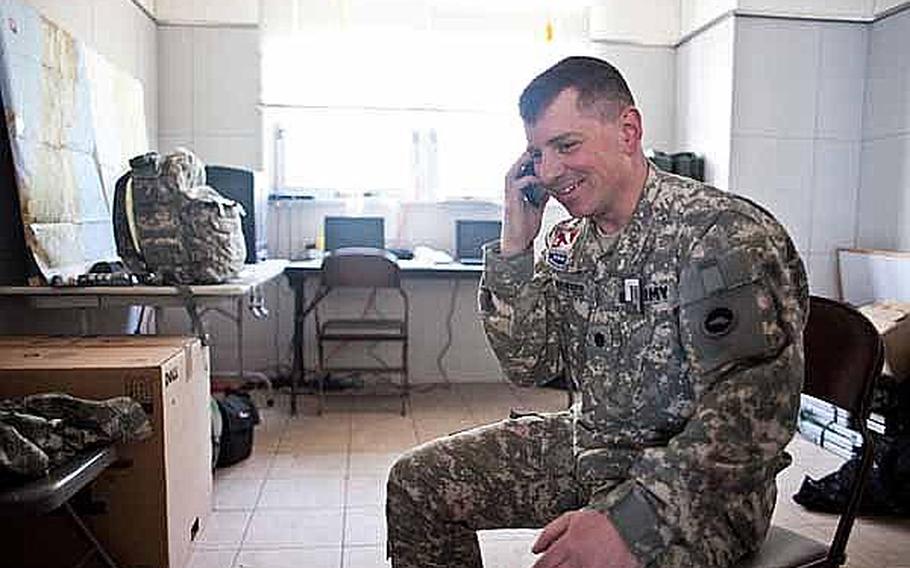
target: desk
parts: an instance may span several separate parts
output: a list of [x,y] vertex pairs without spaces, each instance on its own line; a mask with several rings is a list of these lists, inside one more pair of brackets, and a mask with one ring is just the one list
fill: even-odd
[[[164,307],[184,307],[192,323],[194,334],[201,338],[204,344],[208,344],[208,337],[201,318],[209,311],[215,311],[233,321],[236,328],[238,373],[242,379],[244,375],[243,336],[243,308],[248,307],[256,317],[264,317],[266,312],[260,287],[281,275],[289,262],[285,260],[273,259],[254,264],[246,265],[238,276],[222,284],[208,285],[171,286],[71,287],[25,286],[0,286],[0,298],[22,298],[28,301],[31,307],[49,309],[82,309],[93,309],[139,305],[153,306],[157,310]],[[227,302],[233,302],[234,308],[233,314],[219,306]],[[82,335],[88,334],[87,326],[83,318]]]
[[[304,353],[303,346],[305,317],[314,309],[321,299],[318,297],[307,303],[305,287],[306,277],[321,273],[322,259],[317,260],[295,261],[289,263],[284,270],[293,291],[295,299],[294,322],[294,350],[291,389],[291,413],[296,415],[298,381],[304,377]],[[397,260],[402,278],[439,279],[478,279],[483,271],[483,265],[464,265],[456,262],[437,264],[414,260]]]

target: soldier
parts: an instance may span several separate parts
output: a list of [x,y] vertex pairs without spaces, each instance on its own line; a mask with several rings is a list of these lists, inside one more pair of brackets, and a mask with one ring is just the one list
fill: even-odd
[[[802,335],[809,296],[804,268],[788,235],[769,213],[745,199],[692,180],[664,173],[649,163],[641,149],[642,119],[622,75],[612,65],[592,57],[566,58],[534,79],[523,92],[519,105],[529,146],[506,174],[501,241],[487,245],[479,301],[485,331],[508,379],[519,385],[534,386],[562,373],[573,387],[573,401],[568,411],[506,420],[427,443],[400,457],[389,474],[387,508],[389,553],[394,567],[481,567],[476,529],[544,526],[531,551],[540,554],[534,567],[727,567],[759,547],[768,528],[776,496],[775,475],[791,461],[784,449],[793,435],[803,375]],[[573,216],[550,230],[543,255],[535,266],[532,243],[540,228],[543,209],[524,200],[522,190],[537,183]],[[523,175],[530,160],[537,174]]]

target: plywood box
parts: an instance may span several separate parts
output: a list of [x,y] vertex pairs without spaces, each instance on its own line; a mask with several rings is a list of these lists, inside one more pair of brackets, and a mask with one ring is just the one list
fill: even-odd
[[[91,337],[0,337],[0,399],[41,392],[65,392],[82,398],[99,399],[125,395],[138,400],[150,415],[154,433],[151,438],[117,448],[126,467],[111,467],[92,486],[93,497],[106,505],[106,513],[87,516],[93,530],[117,562],[128,568],[185,568],[194,538],[200,533],[210,511],[212,493],[208,350],[195,338],[151,336]],[[4,560],[19,566],[52,566],[73,553],[57,543],[67,542],[66,536],[54,541],[53,519],[41,518],[32,527],[26,521],[0,531]],[[15,541],[30,530],[39,530],[43,540],[54,546],[37,547],[32,532],[29,549],[14,561],[6,553],[23,546]]]
[[900,380],[910,377],[910,303],[887,300],[882,300],[859,307],[859,311],[865,315],[873,324],[882,336],[885,346],[885,372]]

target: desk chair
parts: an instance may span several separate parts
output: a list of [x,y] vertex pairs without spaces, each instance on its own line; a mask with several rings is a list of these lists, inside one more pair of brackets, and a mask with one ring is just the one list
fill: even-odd
[[117,568],[117,565],[71,505],[70,500],[82,489],[97,478],[116,458],[116,452],[113,445],[79,454],[66,463],[51,470],[47,476],[16,487],[0,490],[0,518],[13,519],[25,516],[40,516],[62,508],[73,522],[81,535],[92,546],[79,562],[73,564],[82,567],[91,555],[97,554],[107,568]]
[[862,453],[859,467],[850,489],[850,496],[845,510],[841,512],[838,524],[830,543],[824,544],[781,527],[771,526],[765,542],[760,550],[740,564],[740,568],[837,568],[846,562],[845,549],[856,515],[862,492],[872,466],[873,440],[867,427],[873,387],[882,370],[884,353],[883,343],[875,327],[859,312],[843,304],[813,295],[810,299],[810,311],[804,335],[805,344],[806,372],[803,393],[847,410],[853,419],[853,428],[860,433],[862,440]]
[[[393,255],[381,249],[351,247],[338,249],[323,259],[321,286],[316,296],[321,299],[314,312],[317,336],[318,354],[318,392],[319,396],[318,413],[322,414],[324,408],[325,390],[324,383],[326,375],[331,371],[348,372],[364,372],[374,374],[398,373],[402,376],[399,391],[401,399],[401,416],[405,415],[409,398],[408,361],[408,298],[401,286],[399,268]],[[374,295],[381,290],[395,291],[400,299],[400,309],[397,317],[363,317],[355,319],[335,318],[331,319],[320,313],[328,296],[334,292],[346,288],[371,289]],[[378,342],[401,342],[401,360],[399,366],[329,366],[326,355],[326,344],[371,343]]]

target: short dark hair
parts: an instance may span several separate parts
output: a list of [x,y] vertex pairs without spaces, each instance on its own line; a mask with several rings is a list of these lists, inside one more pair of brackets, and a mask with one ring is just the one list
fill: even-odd
[[634,99],[628,86],[621,73],[611,64],[598,58],[583,56],[571,56],[560,61],[534,78],[523,91],[519,100],[519,111],[524,123],[533,124],[558,95],[567,88],[575,88],[578,93],[578,104],[580,108],[589,109],[596,107],[602,118],[609,119],[615,118],[620,110],[628,106],[634,106]]

